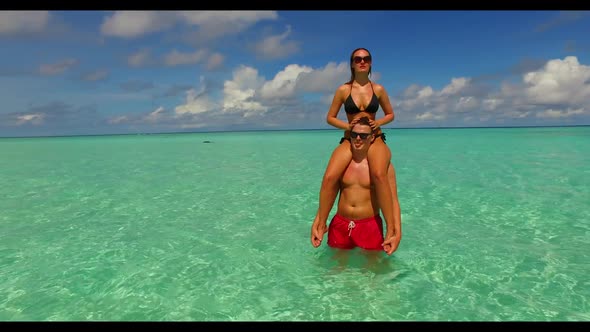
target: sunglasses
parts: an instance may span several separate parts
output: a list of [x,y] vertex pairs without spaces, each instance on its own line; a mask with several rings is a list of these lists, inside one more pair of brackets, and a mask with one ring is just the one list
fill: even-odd
[[353,59],[356,64],[362,63],[360,62],[364,61],[366,63],[371,63],[372,59],[371,55],[363,57],[357,56],[356,55]]
[[351,130],[350,136],[351,134],[351,138],[356,139],[359,135],[362,140],[368,139],[367,138],[372,134],[368,133],[359,133],[352,131]]

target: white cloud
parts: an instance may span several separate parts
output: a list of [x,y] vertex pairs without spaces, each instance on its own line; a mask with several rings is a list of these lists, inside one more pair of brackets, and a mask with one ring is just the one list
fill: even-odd
[[504,117],[514,119],[520,119],[525,118],[532,114],[532,112],[531,111],[513,110],[507,110],[502,114],[500,114]]
[[[438,91],[429,86],[422,86],[415,84],[411,85],[401,93],[401,100],[397,101],[395,109],[399,117],[398,120],[403,121],[409,124],[417,122],[423,124],[439,124],[443,121],[456,121],[458,117],[463,124],[482,117],[473,117],[473,112],[477,112],[481,109],[482,105],[481,99],[469,94],[469,90],[471,79],[466,77],[460,77],[458,78],[452,78],[451,82]],[[487,101],[488,107],[493,107],[494,103]]]
[[291,27],[287,25],[287,30],[283,34],[270,36],[265,38],[256,44],[254,48],[255,52],[259,57],[269,59],[274,59],[286,57],[300,50],[297,42],[291,41],[286,40],[291,32]]
[[[523,119],[528,117],[547,118],[565,118],[585,114],[590,107],[590,67],[580,64],[577,58],[573,56],[569,56],[562,59],[553,59],[548,61],[542,69],[523,74],[521,82],[513,83],[503,82],[497,91],[491,90],[487,91],[470,89],[472,80],[466,77],[452,78],[450,83],[437,92],[429,86],[423,87],[416,85],[409,86],[401,95],[401,99],[396,102],[401,119],[436,122],[442,120],[453,121],[464,124],[470,119],[478,119],[487,121],[493,119],[500,122],[512,119]],[[471,94],[472,91],[478,91],[478,97]],[[490,112],[494,112],[490,119]]]
[[419,90],[422,89],[420,85],[416,84],[411,84],[401,93],[401,97],[404,99],[410,99],[417,95]]
[[79,62],[75,59],[69,58],[71,59],[65,59],[57,63],[53,64],[44,64],[40,65],[39,72],[42,75],[55,75],[63,73],[65,71],[78,63]]
[[253,100],[257,88],[261,87],[264,79],[258,76],[258,72],[255,68],[244,66],[240,67],[234,71],[232,80],[224,82],[223,112],[232,113],[242,113],[242,115],[256,113],[263,113],[267,111],[268,107],[263,105],[259,102]]
[[237,33],[247,28],[260,20],[269,19],[275,19],[279,16],[273,11],[116,11],[114,14],[105,18],[101,26],[101,31],[102,35],[125,38],[132,38],[169,29],[181,23],[188,25],[199,26],[202,35],[207,35],[212,38],[232,33]]
[[111,124],[119,124],[124,123],[129,121],[129,119],[127,116],[123,115],[124,116],[117,116],[109,119],[108,122]]
[[484,109],[489,111],[493,111],[494,110],[504,103],[504,100],[500,99],[492,98],[487,98],[489,99],[484,99],[482,103]]
[[154,61],[151,56],[150,51],[146,49],[137,52],[129,56],[128,55],[127,61],[130,66],[135,67],[139,67],[147,65],[152,64]]
[[550,109],[540,112],[536,113],[536,117],[543,118],[562,118],[569,117],[575,115],[579,115],[584,114],[586,113],[584,109],[583,108],[575,109],[567,108],[569,109],[563,110],[558,110]]
[[260,97],[267,100],[278,99],[291,98],[295,96],[295,88],[298,78],[301,73],[308,73],[312,72],[312,68],[295,64],[288,65],[284,70],[277,73],[273,79],[264,83],[260,90]]
[[333,62],[329,62],[325,67],[309,71],[306,66],[301,68],[307,68],[301,72],[297,81],[297,85],[296,87],[298,91],[309,92],[334,93],[336,87],[349,80],[350,69],[347,63],[343,62],[337,64]]
[[208,126],[208,124],[203,122],[190,122],[188,123],[181,123],[180,126],[181,129],[194,129],[203,128]]
[[451,83],[443,88],[439,94],[443,96],[448,95],[456,95],[462,90],[469,84],[470,80],[469,78],[461,77],[459,78],[452,78]]
[[137,37],[146,34],[170,28],[175,22],[175,16],[173,12],[159,11],[116,11],[113,15],[105,18],[101,26],[101,33],[104,35],[125,38]]
[[[214,123],[226,124],[231,117],[231,125],[246,125],[255,118],[271,110],[277,111],[290,109],[291,105],[301,102],[297,99],[307,92],[326,92],[323,99],[327,104],[331,101],[335,87],[347,81],[350,72],[345,62],[339,64],[329,63],[325,67],[316,69],[296,64],[288,65],[276,73],[272,79],[268,80],[261,76],[256,68],[245,66],[236,68],[231,79],[224,82],[223,95],[220,103],[212,103],[205,88],[188,91],[186,103],[177,107],[175,111],[176,115],[210,113],[205,117],[183,117],[182,125],[194,128],[204,126],[204,120],[210,125]],[[496,124],[533,117],[544,118],[563,118],[587,113],[588,103],[574,107],[572,103],[555,107],[546,107],[533,103],[527,92],[532,85],[524,80],[520,83],[504,84],[498,89],[482,90],[482,86],[471,86],[471,77],[451,78],[449,83],[437,91],[430,86],[411,85],[403,92],[395,108],[400,121],[405,125],[484,125],[492,121]],[[153,113],[153,117],[159,121],[164,120],[162,108]],[[569,75],[579,75],[580,70],[572,70]],[[222,112],[208,112],[215,108],[221,108]],[[303,121],[303,114],[299,120],[294,117],[289,118],[294,121]],[[550,66],[538,72],[545,73]],[[270,122],[264,121],[264,125],[270,125]],[[586,77],[582,75],[578,82]]]
[[82,79],[86,81],[97,81],[102,80],[108,77],[109,73],[107,70],[96,70],[96,71],[89,73],[83,76]]
[[433,94],[433,89],[429,86],[427,86],[417,92],[417,100],[424,100],[432,96]]
[[221,66],[224,60],[224,56],[219,53],[210,54],[209,50],[203,49],[192,52],[181,52],[175,49],[166,54],[160,59],[155,59],[152,55],[150,50],[144,49],[127,56],[127,64],[132,67],[140,67],[152,65],[162,65],[170,67],[182,65],[202,64],[207,70],[212,70]]
[[219,68],[222,64],[224,60],[224,56],[219,53],[215,53],[210,56],[208,60],[207,59],[206,69],[211,70],[213,70]]
[[217,108],[217,105],[209,100],[209,97],[206,92],[206,87],[204,83],[204,77],[201,77],[200,80],[201,84],[201,88],[199,90],[191,89],[186,92],[187,95],[185,104],[177,106],[175,109],[175,114],[179,116],[191,114],[196,114],[205,113],[213,109]]
[[191,64],[195,64],[201,62],[206,58],[207,54],[207,50],[198,50],[194,52],[190,53],[185,53],[174,50],[169,53],[165,55],[164,60],[165,65],[170,66],[182,65]]
[[[288,65],[274,76],[270,81],[259,75],[258,70],[252,67],[242,65],[234,70],[232,79],[224,81],[223,95],[220,104],[224,115],[240,115],[241,119],[258,116],[265,113],[275,106],[281,109],[287,108],[294,103],[299,103],[300,93],[308,91],[326,91],[327,82],[337,80],[337,84],[343,84],[347,68],[345,63],[337,66],[332,63],[323,68],[316,70],[310,67],[294,64]],[[189,97],[186,105],[182,105],[177,108],[177,113],[188,112],[186,108],[188,104],[195,105],[193,100],[198,93],[192,92]],[[212,109],[201,105],[197,109],[201,110]],[[332,83],[328,89],[333,92],[334,87]],[[235,123],[242,123],[237,118]],[[221,113],[216,113],[216,116],[221,116]]]
[[421,121],[437,120],[441,120],[445,118],[445,115],[443,114],[436,114],[432,112],[427,112],[420,114],[416,115],[416,120]]
[[414,84],[408,87],[402,94],[405,98],[398,102],[398,106],[399,106],[405,109],[413,109],[419,107],[430,107],[432,101],[435,96],[434,90],[430,86],[422,87]]
[[199,35],[207,39],[211,39],[225,35],[238,33],[248,28],[254,24],[262,20],[276,20],[278,16],[277,12],[273,11],[184,11],[177,12],[177,16],[185,23],[191,25],[199,26]]
[[51,17],[49,11],[0,11],[0,34],[6,34],[35,33],[44,31],[48,25]]
[[580,64],[576,56],[569,56],[562,59],[555,59],[548,62],[543,69],[535,72],[529,72],[523,76],[523,80],[526,86],[525,92],[529,102],[537,104],[576,104],[587,103],[590,98],[590,84],[584,84],[590,80],[590,67]]
[[18,125],[22,125],[28,123],[30,123],[36,125],[43,123],[45,117],[45,113],[36,113],[32,114],[26,114],[18,116],[17,115],[17,120],[16,124]]
[[147,115],[144,120],[148,122],[156,122],[161,119],[165,111],[164,107],[160,106],[155,110]]
[[210,109],[211,104],[208,99],[207,95],[199,95],[195,89],[191,89],[187,91],[186,103],[175,108],[175,112],[177,115],[192,114],[196,114],[208,112],[211,108]]
[[466,96],[468,97],[460,97],[456,105],[456,110],[460,112],[465,112],[469,111],[474,110],[479,106],[479,101],[475,98],[471,96]]

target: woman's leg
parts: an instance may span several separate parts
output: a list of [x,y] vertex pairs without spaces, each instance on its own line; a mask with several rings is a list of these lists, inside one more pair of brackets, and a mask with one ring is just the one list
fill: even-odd
[[398,194],[396,177],[395,170],[392,163],[390,162],[388,170],[388,177],[391,190],[392,194],[393,206],[394,221],[395,230],[401,240],[401,211]]
[[325,224],[328,218],[339,190],[339,181],[348,165],[352,159],[352,154],[350,146],[350,142],[346,140],[339,145],[333,152],[326,169],[322,182],[319,195],[318,221]]
[[390,165],[391,153],[386,144],[380,139],[376,139],[369,149],[368,156],[369,168],[371,176],[371,181],[374,183],[375,187],[377,201],[385,220],[387,228],[385,238],[392,236],[395,228],[395,224],[392,191],[387,173]]

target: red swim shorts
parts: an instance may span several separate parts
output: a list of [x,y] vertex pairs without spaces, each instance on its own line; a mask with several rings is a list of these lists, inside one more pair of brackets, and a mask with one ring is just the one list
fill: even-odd
[[328,244],[330,247],[344,249],[352,249],[358,247],[368,250],[383,250],[382,244],[383,242],[383,222],[379,215],[372,217],[359,220],[349,220],[337,214],[333,217],[329,226],[328,237]]

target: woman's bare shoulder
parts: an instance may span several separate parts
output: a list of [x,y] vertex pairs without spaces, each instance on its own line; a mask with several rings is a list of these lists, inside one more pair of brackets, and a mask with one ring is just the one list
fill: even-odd
[[373,88],[375,92],[378,96],[380,96],[384,93],[387,94],[387,93],[386,89],[382,85],[378,83],[372,82]]
[[350,90],[350,83],[346,82],[348,83],[344,83],[340,85],[337,89],[338,92],[344,92]]
[[384,90],[384,88],[382,84],[374,82],[372,82],[373,89],[380,92]]
[[346,83],[342,83],[336,90],[336,94],[340,96],[344,96],[345,95],[347,96],[350,90],[350,84]]

